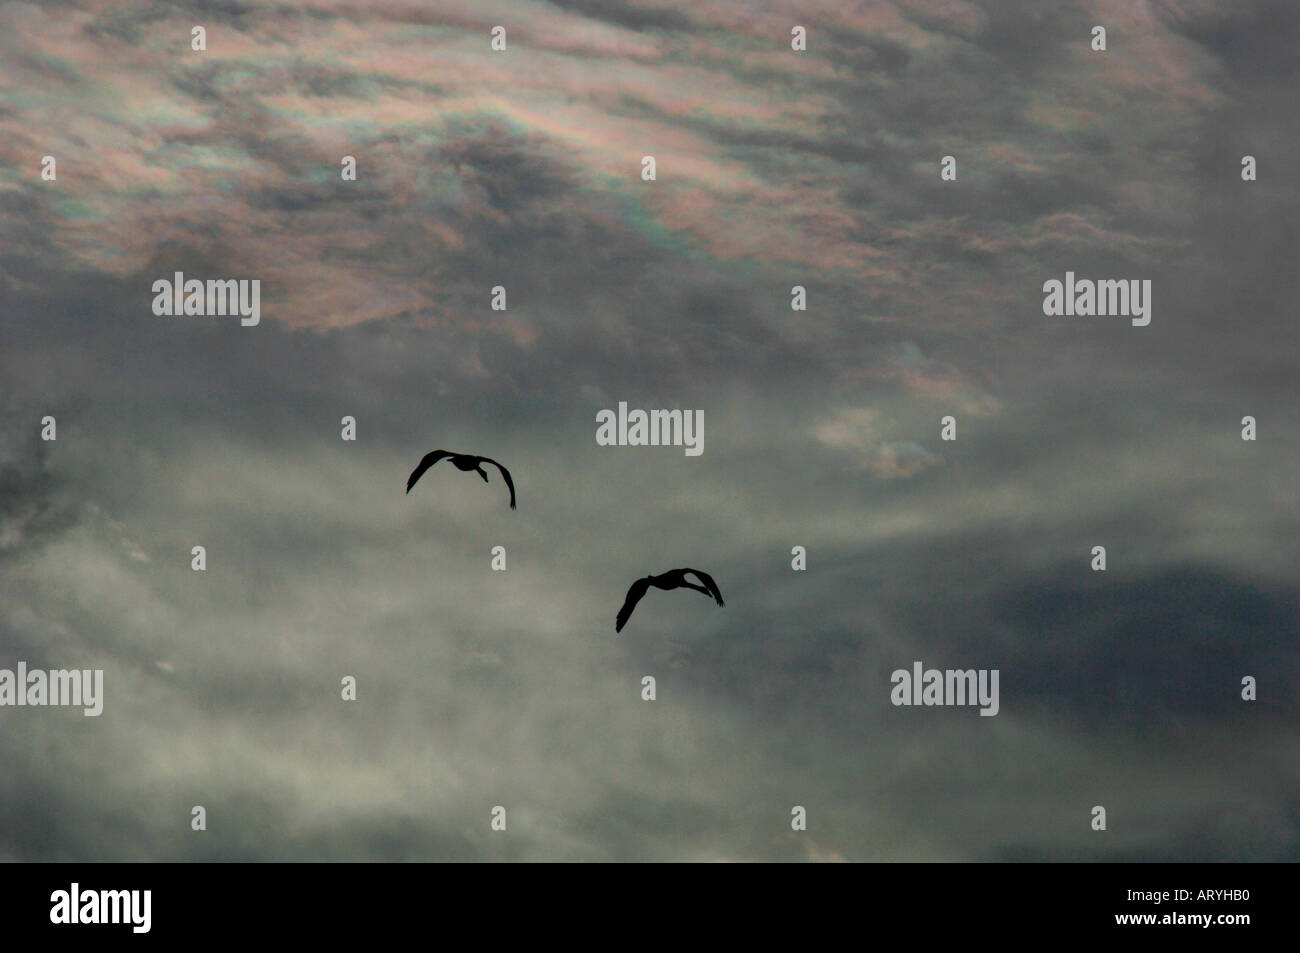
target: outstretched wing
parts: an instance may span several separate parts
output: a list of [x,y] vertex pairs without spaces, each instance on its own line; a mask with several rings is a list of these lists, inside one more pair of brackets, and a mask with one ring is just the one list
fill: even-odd
[[683,570],[683,573],[691,573],[695,575],[705,587],[713,597],[719,606],[725,605],[723,598],[717,585],[713,578],[708,574],[701,571],[687,568]]
[[620,631],[625,625],[637,604],[649,589],[649,578],[642,578],[635,581],[629,589],[624,603],[616,616],[616,632]]
[[408,494],[413,486],[426,471],[442,459],[456,455],[451,452],[443,450],[436,450],[425,455],[409,476],[406,490]]
[[510,509],[516,509],[515,490],[511,476],[508,470],[498,462],[489,458],[484,457],[480,459],[484,462],[490,463],[497,467],[501,473],[510,492]]

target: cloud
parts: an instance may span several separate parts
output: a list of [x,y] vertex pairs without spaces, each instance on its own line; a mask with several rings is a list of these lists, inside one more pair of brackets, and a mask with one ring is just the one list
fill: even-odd
[[[1294,821],[1296,554],[1294,380],[1293,146],[1294,26],[1275,4],[970,2],[608,4],[348,2],[86,3],[0,7],[0,84],[17,91],[0,110],[0,662],[105,668],[105,715],[27,708],[0,713],[0,856],[17,860],[742,860],[1294,859],[1300,839]],[[1042,317],[1041,284],[1065,273],[1153,279],[1152,325]],[[889,673],[913,662],[1001,669],[1002,712],[892,707]],[[150,283],[173,273],[262,279],[263,323],[151,315]],[[706,453],[594,444],[594,413],[618,403],[705,411]],[[727,598],[724,610],[691,593],[653,593],[620,635],[612,619],[632,579],[683,564],[711,571]],[[488,454],[512,468],[520,510],[504,507],[500,487],[449,469],[402,493],[413,462],[434,446]],[[1096,802],[1116,819],[1103,842],[1086,825]],[[1092,54],[1085,25],[1105,20],[1111,49]],[[1261,180],[1240,182],[1240,155],[1255,152]],[[208,25],[208,53],[189,51],[192,23]],[[808,53],[789,49],[791,23],[808,25]],[[487,30],[506,25],[510,52],[491,53]],[[1259,676],[1259,702],[1240,701],[1242,675]],[[192,805],[209,808],[209,831],[188,830]],[[59,440],[37,439],[43,414],[58,416]],[[495,804],[509,809],[507,834],[487,827]],[[1258,417],[1260,440],[1239,439],[1242,415]],[[42,155],[58,156],[58,181],[39,179]],[[808,832],[789,829],[793,805],[809,808]],[[939,443],[940,418],[952,414],[959,439]],[[357,442],[339,439],[341,416],[357,417]],[[191,546],[207,547],[208,571],[190,570]],[[659,180],[639,179],[644,154],[657,156]],[[1107,546],[1107,572],[1089,569],[1092,546]],[[957,181],[939,179],[941,156],[957,157]],[[340,179],[341,156],[357,157],[358,181]],[[808,311],[791,311],[791,286],[807,288]],[[342,676],[357,677],[357,701],[339,697]],[[508,289],[508,310],[489,309],[495,285]],[[640,699],[644,675],[657,677],[657,701]]]

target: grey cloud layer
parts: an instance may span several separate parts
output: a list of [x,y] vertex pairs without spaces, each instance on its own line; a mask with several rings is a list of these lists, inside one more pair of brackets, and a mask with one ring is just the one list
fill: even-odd
[[[923,3],[825,5],[795,17],[789,4],[518,5],[518,83],[472,57],[487,28],[444,5],[377,4],[67,5],[4,7],[7,25],[45,43],[44,59],[8,60],[18,93],[0,119],[25,147],[2,150],[0,285],[0,661],[106,669],[105,715],[5,708],[0,716],[0,855],[8,859],[1297,859],[1296,442],[1294,221],[1294,14],[1276,4],[1143,6]],[[1042,318],[1040,283],[1065,272],[1154,280],[1152,326]],[[262,325],[151,316],[149,284],[171,274],[264,277]],[[912,663],[1002,669],[1002,713],[891,707],[888,673]],[[705,409],[706,453],[595,446],[595,411],[618,404]],[[500,485],[450,471],[403,497],[408,468],[433,446],[490,454],[513,469],[521,509],[508,512]],[[619,637],[612,618],[633,578],[681,564],[713,571],[728,601],[723,611],[691,594],[653,593]],[[219,56],[194,66],[156,36],[205,16]],[[61,151],[59,186],[31,182],[58,116],[83,118]],[[782,51],[789,22],[808,22],[813,48],[797,65]],[[424,58],[435,38],[446,56],[482,72],[461,81]],[[33,76],[68,84],[58,110],[31,93]],[[1088,57],[1091,23],[1110,23],[1111,53]],[[643,151],[661,158],[655,193],[635,178]],[[110,39],[139,54],[114,65],[89,54]],[[334,181],[343,151],[360,157],[356,187]],[[90,95],[96,77],[130,94],[117,106]],[[1088,808],[1102,803],[1112,816],[1105,836],[1088,831]],[[33,439],[44,413],[60,418],[57,444]],[[262,47],[280,30],[293,62],[273,62]],[[1261,182],[1239,182],[1244,152],[1260,155]],[[1237,701],[1242,674],[1260,678],[1260,702]],[[938,157],[959,156],[958,183],[938,181]],[[791,804],[810,808],[806,836],[788,830]],[[491,805],[510,809],[508,834],[488,831]],[[793,283],[809,287],[809,313],[788,310]],[[358,416],[358,444],[337,439],[342,414]],[[1260,418],[1259,442],[1237,439],[1242,415]],[[1109,572],[1087,571],[1094,544],[1109,547]],[[487,310],[493,284],[508,286],[510,311]],[[208,806],[210,831],[189,831],[191,805]],[[958,416],[958,442],[938,440],[940,416]],[[188,570],[193,544],[208,546],[210,571]],[[358,702],[338,700],[341,675],[358,676]],[[809,572],[789,571],[792,545],[808,547]],[[509,571],[489,572],[488,550],[507,547]],[[645,673],[659,678],[659,701],[638,698]]]

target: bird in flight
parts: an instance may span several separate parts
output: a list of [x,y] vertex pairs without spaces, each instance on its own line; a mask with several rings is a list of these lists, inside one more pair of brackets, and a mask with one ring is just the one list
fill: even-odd
[[490,463],[499,469],[510,492],[510,509],[516,509],[515,488],[509,471],[498,462],[489,458],[467,454],[459,454],[443,450],[436,450],[425,455],[409,476],[406,490],[407,494],[423,474],[442,459],[447,458],[460,470],[466,472],[477,472],[486,483],[489,477],[483,467],[483,463]]
[[[620,632],[627,622],[636,606],[651,586],[665,591],[684,587],[689,588],[713,597],[719,606],[725,605],[721,593],[712,577],[706,573],[688,568],[667,571],[658,575],[649,575],[635,581],[629,589],[625,601],[616,618],[616,632]],[[686,580],[687,573],[694,575],[704,585],[698,585]]]

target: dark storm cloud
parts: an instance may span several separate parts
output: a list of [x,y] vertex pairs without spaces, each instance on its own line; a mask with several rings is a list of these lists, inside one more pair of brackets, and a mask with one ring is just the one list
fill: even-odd
[[[0,851],[8,859],[907,859],[1295,859],[1295,542],[1294,301],[1293,65],[1282,56],[1296,20],[1266,1],[1227,14],[1207,4],[906,3],[851,5],[522,4],[491,12],[389,0],[377,3],[82,5],[6,7],[3,34],[37,50],[0,67],[14,98],[0,114],[1,233],[0,662],[105,668],[105,715],[5,709]],[[1153,324],[1043,318],[1041,284],[1064,273],[1153,279]],[[1001,713],[891,706],[889,673],[912,664],[1001,669]],[[152,281],[174,273],[262,279],[263,323],[152,315]],[[619,403],[705,410],[705,452],[595,446],[595,412]],[[513,469],[521,508],[506,509],[501,483],[438,469],[406,497],[403,482],[419,456],[436,446],[492,455]],[[651,593],[620,636],[612,619],[632,579],[686,564],[715,574],[728,606],[685,592]],[[208,57],[187,53],[194,19],[210,20]],[[509,55],[486,50],[497,16],[511,30]],[[788,51],[789,23],[808,22],[809,53]],[[1110,52],[1086,49],[1092,23],[1108,22]],[[1259,153],[1261,181],[1240,182],[1240,155]],[[58,184],[36,179],[45,152],[60,156]],[[1104,839],[1087,828],[1096,803],[1113,818]],[[36,439],[45,413],[59,417],[58,443]],[[1259,702],[1239,701],[1242,674],[1259,677]],[[793,804],[809,807],[809,832],[788,829]],[[494,804],[509,808],[509,833],[488,830]],[[958,156],[958,182],[938,180],[943,154]],[[1259,417],[1260,441],[1238,439],[1243,415]],[[188,830],[192,805],[208,807],[209,831]],[[659,181],[639,181],[645,153],[659,157]],[[358,443],[338,439],[343,414],[358,418]],[[789,310],[793,284],[808,287],[809,311]],[[493,545],[507,547],[508,572],[487,568]],[[208,548],[208,572],[190,571],[192,545]],[[358,156],[358,181],[337,178],[345,154]],[[509,310],[488,309],[492,286],[508,288]],[[790,571],[793,545],[808,548],[808,572]],[[358,678],[357,702],[339,700],[342,676]],[[644,674],[658,678],[658,701],[640,701]],[[938,439],[946,414],[958,417],[958,441]],[[1096,544],[1109,550],[1105,574],[1088,568]]]

